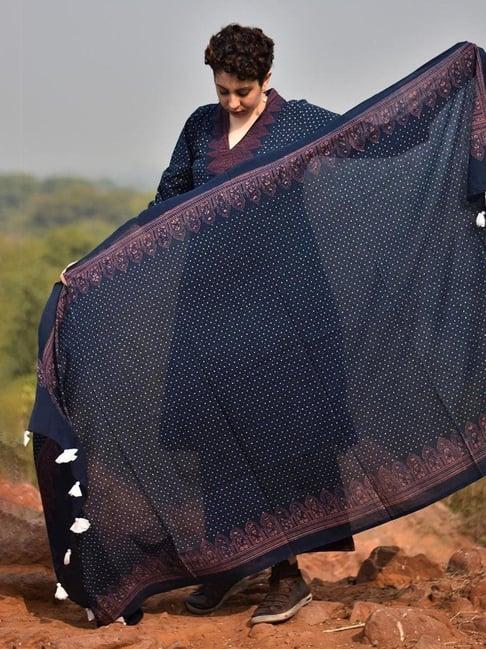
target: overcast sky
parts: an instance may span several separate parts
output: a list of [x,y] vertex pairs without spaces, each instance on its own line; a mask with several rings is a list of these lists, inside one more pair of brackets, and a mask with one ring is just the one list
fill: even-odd
[[393,83],[457,42],[467,40],[486,48],[486,0],[248,0],[241,2],[215,0],[0,0],[0,172],[20,170],[42,176],[57,174],[77,174],[92,178],[102,177],[154,190],[186,118],[197,106],[216,101],[211,69],[204,65],[203,52],[211,35],[230,22],[260,27],[276,42],[272,84],[285,99],[302,98],[341,113]]

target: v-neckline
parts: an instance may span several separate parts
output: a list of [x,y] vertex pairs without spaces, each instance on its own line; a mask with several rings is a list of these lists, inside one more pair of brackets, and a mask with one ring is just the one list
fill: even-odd
[[286,102],[275,89],[271,88],[266,94],[268,98],[264,109],[243,136],[233,147],[229,148],[229,113],[218,103],[215,108],[213,127],[209,139],[207,156],[208,160],[207,167],[208,172],[212,174],[219,174],[238,163],[251,158],[260,147],[263,139],[269,134],[271,127],[277,118],[278,114]]
[[267,112],[276,99],[280,97],[275,89],[272,88],[265,92],[267,99],[264,109],[238,142],[232,147],[229,146],[229,128],[230,124],[229,113],[219,105],[219,108],[221,112],[222,122],[222,130],[224,134],[224,144],[227,151],[231,153],[243,142],[248,138],[255,127],[261,121],[265,122],[266,120]]
[[230,146],[229,138],[230,134],[230,119],[228,111],[224,111],[225,115],[224,126],[225,140],[227,147],[228,151],[233,151],[238,145],[248,134],[254,126],[260,119],[267,109],[271,93],[273,89],[269,89],[271,90],[265,92],[267,99],[263,111],[259,114],[257,118],[251,125],[239,140],[232,146]]

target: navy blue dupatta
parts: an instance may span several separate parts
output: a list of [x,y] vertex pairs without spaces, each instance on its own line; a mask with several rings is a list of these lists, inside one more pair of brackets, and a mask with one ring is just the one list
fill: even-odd
[[467,41],[455,46],[321,130],[277,152],[244,163],[196,189],[149,208],[125,224],[66,272],[67,287],[55,284],[40,323],[37,396],[29,426],[35,434],[35,457],[55,570],[63,592],[92,611],[100,625],[133,611],[149,594],[231,574],[249,574],[289,556],[318,548],[425,506],[483,477],[486,466],[486,232],[475,221],[486,191],[486,61],[484,51]]

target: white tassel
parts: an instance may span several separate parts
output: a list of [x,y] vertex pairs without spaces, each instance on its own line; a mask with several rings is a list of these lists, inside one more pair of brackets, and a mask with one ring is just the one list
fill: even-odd
[[77,459],[76,454],[79,450],[76,448],[72,448],[70,449],[66,449],[55,459],[56,463],[65,463],[73,461]]
[[483,212],[479,212],[476,218],[476,226],[479,227],[486,227],[486,211],[481,211]]
[[57,582],[57,589],[55,594],[55,598],[60,600],[64,600],[68,598],[68,594],[62,586],[61,583]]
[[69,565],[70,563],[71,550],[69,547],[66,552],[64,556],[64,565]]
[[76,517],[75,522],[71,525],[70,530],[76,533],[82,533],[89,529],[90,525],[90,523],[87,519],[83,518],[80,518]]
[[77,481],[75,483],[69,491],[68,494],[74,497],[81,497],[82,493],[80,487],[80,483],[81,482]]
[[23,442],[24,446],[27,446],[30,440],[31,431],[25,430],[23,436]]
[[94,613],[93,612],[90,608],[86,608],[87,617],[88,621],[91,621],[95,619]]
[[122,617],[118,617],[115,621],[115,622],[119,622],[125,625],[126,625],[126,621],[125,621],[124,617],[120,616]]

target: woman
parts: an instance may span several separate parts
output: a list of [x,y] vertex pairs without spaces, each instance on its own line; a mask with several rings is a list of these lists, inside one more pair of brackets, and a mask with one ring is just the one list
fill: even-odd
[[[285,619],[310,598],[292,558],[423,507],[486,474],[486,347],[483,326],[486,308],[484,234],[476,217],[486,185],[486,54],[472,43],[459,43],[394,85],[300,139],[287,101],[265,127],[270,102],[237,145],[226,109],[228,142],[217,138],[218,131],[185,129],[181,157],[167,176],[183,193],[161,187],[161,200],[121,226],[65,274],[66,286],[55,285],[41,319],[37,393],[29,428],[34,431],[36,464],[60,594],[90,609],[100,625],[124,616],[129,624],[145,597],[160,591],[205,582],[188,602],[198,613],[216,608],[242,577],[275,565],[267,610],[259,608],[252,621]],[[260,150],[277,137],[284,116],[282,140],[296,136],[287,146],[252,157],[255,128],[265,126]],[[247,109],[232,93],[249,91],[214,73],[235,114]],[[206,161],[209,180],[191,189],[187,160]],[[269,68],[244,73],[263,87]],[[238,150],[238,165],[228,166]]]
[[[200,185],[241,162],[280,148],[287,142],[301,138],[313,130],[332,121],[338,115],[302,100],[285,101],[274,88],[269,89],[273,56],[274,42],[259,29],[230,24],[212,37],[205,51],[205,64],[211,67],[219,103],[201,106],[188,119],[175,147],[169,167],[163,173],[155,197],[150,206]],[[303,579],[294,556],[272,568],[269,593],[252,615],[252,623],[265,622],[279,622],[290,618],[311,599],[310,590]],[[204,613],[214,611],[245,582],[236,583],[219,581],[212,584],[204,584],[187,599],[186,606],[192,613]],[[321,550],[355,550],[352,536]]]
[[274,88],[269,88],[274,45],[273,41],[259,29],[231,24],[212,37],[205,51],[205,63],[211,67],[219,103],[204,105],[195,110],[186,122],[178,140],[169,166],[162,175],[155,199],[148,205],[152,205],[198,186],[239,163],[280,148],[289,142],[302,137],[337,118],[337,114],[303,100],[285,101]]
[[[290,141],[299,139],[336,118],[337,114],[303,100],[285,100],[274,88],[269,88],[275,43],[260,29],[231,24],[212,36],[205,52],[205,64],[211,67],[219,103],[204,105],[196,109],[187,120],[177,142],[168,167],[162,174],[155,198],[149,203],[150,207],[179,194],[189,191],[239,163],[280,148]],[[302,577],[294,555],[287,560],[276,564],[271,571],[269,592],[252,616],[252,623],[265,622],[279,622],[289,619],[312,598],[309,588]],[[220,581],[202,585],[185,601],[188,610],[196,614],[208,613],[218,609],[227,598],[245,586],[246,579],[236,581]],[[354,551],[353,537],[349,536],[343,540],[314,549],[321,551]],[[64,270],[60,278],[64,282]]]

